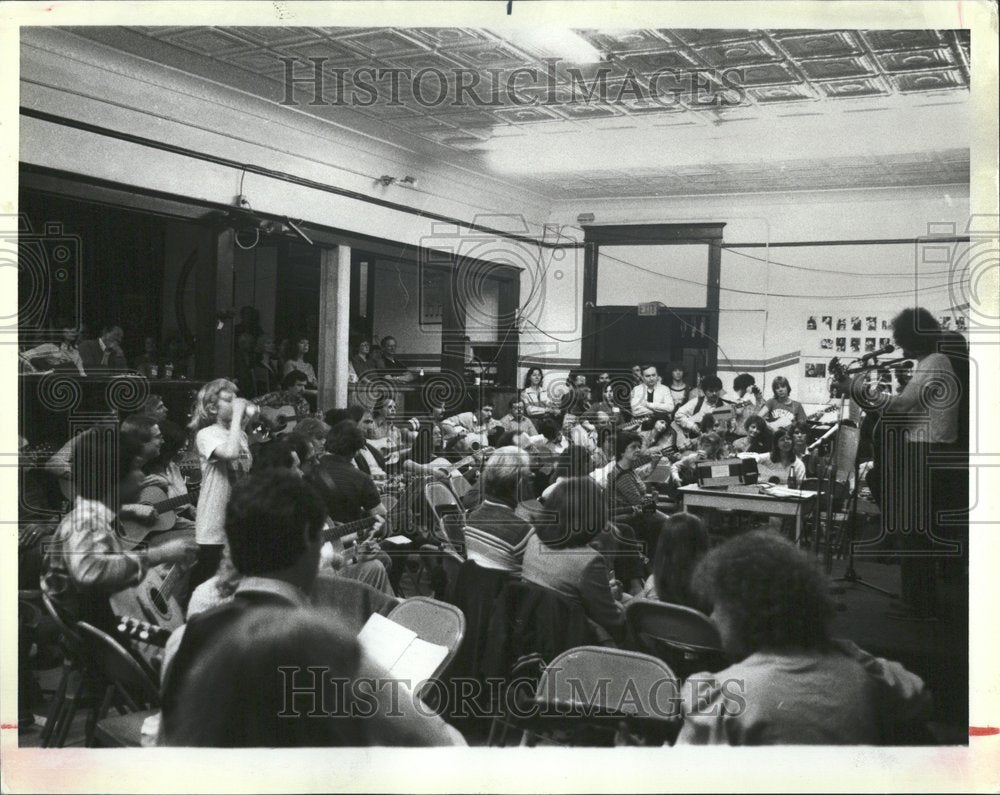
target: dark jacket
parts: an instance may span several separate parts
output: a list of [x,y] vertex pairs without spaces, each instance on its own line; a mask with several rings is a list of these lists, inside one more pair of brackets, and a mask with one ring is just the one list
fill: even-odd
[[599,642],[581,606],[574,604],[548,589],[525,582],[510,582],[504,587],[495,604],[484,654],[483,672],[485,676],[506,678],[517,661],[526,655],[536,655],[548,663],[562,652],[583,645],[595,645]]

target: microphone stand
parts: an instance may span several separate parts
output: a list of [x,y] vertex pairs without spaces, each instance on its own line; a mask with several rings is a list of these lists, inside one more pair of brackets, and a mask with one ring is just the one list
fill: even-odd
[[[900,598],[897,594],[868,582],[858,575],[854,567],[854,552],[857,523],[857,505],[860,488],[859,467],[857,451],[853,463],[854,485],[848,497],[848,507],[846,513],[848,556],[845,570],[842,576],[831,579],[834,593],[841,594],[845,591],[837,583],[848,583],[861,586],[895,599]],[[827,502],[828,529],[832,524],[834,491],[839,445],[842,434],[838,433],[835,441],[829,474]],[[824,564],[828,577],[832,570],[833,539],[832,532],[828,532]],[[841,395],[841,418],[843,415],[843,407],[847,398],[846,394]],[[814,551],[817,549],[818,537],[814,542]],[[843,422],[835,426],[839,429]],[[860,446],[860,426],[858,430]]]

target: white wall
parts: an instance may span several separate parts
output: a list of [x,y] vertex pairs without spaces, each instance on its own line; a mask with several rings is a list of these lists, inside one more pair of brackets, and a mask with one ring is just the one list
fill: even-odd
[[[550,220],[569,224],[582,209],[595,213],[597,224],[694,223],[725,223],[724,244],[758,244],[723,250],[720,299],[719,372],[728,388],[732,375],[745,370],[767,385],[776,374],[788,377],[797,396],[812,404],[825,396],[825,381],[804,378],[805,362],[827,362],[835,352],[819,351],[819,339],[828,335],[805,331],[807,315],[891,317],[905,306],[923,305],[940,315],[956,315],[968,296],[960,286],[949,290],[948,284],[957,280],[966,245],[932,243],[920,244],[786,247],[764,247],[759,244],[882,240],[919,237],[934,234],[960,235],[966,232],[970,211],[967,187],[960,186],[884,190],[808,192],[621,201],[560,203],[555,206]],[[603,303],[634,303],[635,287],[624,283],[616,290],[612,280]],[[663,278],[661,291],[669,292],[670,280]],[[644,254],[637,248],[636,263]],[[877,337],[887,336],[880,328]]]

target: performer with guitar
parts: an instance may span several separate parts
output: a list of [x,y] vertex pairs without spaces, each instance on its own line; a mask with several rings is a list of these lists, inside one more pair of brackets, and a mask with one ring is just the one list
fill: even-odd
[[676,443],[678,451],[691,447],[693,441],[702,433],[702,419],[707,415],[723,408],[724,402],[721,397],[722,383],[716,375],[706,375],[702,379],[700,388],[703,394],[689,401],[677,409],[674,419],[673,427],[676,433]]
[[123,543],[115,511],[121,503],[135,501],[144,478],[140,466],[140,448],[131,437],[119,435],[114,428],[97,428],[85,432],[77,438],[73,460],[73,481],[76,495],[72,510],[63,518],[45,552],[41,587],[67,621],[83,620],[109,632],[114,630],[115,622],[108,600],[109,594],[140,583],[150,567],[163,563],[191,564],[198,548],[193,541],[176,539],[144,551],[129,551]]
[[790,398],[791,388],[789,381],[783,376],[778,376],[772,380],[773,397],[767,400],[760,409],[758,413],[767,423],[769,430],[773,432],[782,428],[789,428],[796,422],[807,422],[808,420],[802,404]]
[[[387,555],[381,553],[377,542],[387,534],[388,510],[371,477],[360,470],[354,463],[354,458],[365,445],[365,435],[353,420],[347,419],[334,424],[328,436],[325,453],[308,472],[306,479],[316,490],[325,504],[328,518],[334,523],[349,524],[371,519],[370,533],[359,532],[356,550],[358,566],[373,558],[390,571],[390,581],[396,586],[401,572],[396,572],[393,580],[390,560]],[[336,543],[333,548],[339,552],[344,548]],[[366,576],[356,576],[355,579],[367,580]],[[350,569],[341,573],[352,576]]]
[[292,370],[283,377],[280,390],[268,393],[253,400],[262,409],[261,414],[275,433],[287,432],[293,430],[297,421],[303,419],[311,413],[311,408],[305,395],[308,378],[306,374],[298,370]]
[[167,419],[158,423],[162,436],[162,444],[159,454],[144,466],[145,477],[138,503],[152,506],[158,514],[152,525],[135,523],[127,521],[123,523],[130,539],[136,542],[144,540],[152,546],[158,545],[171,538],[186,537],[195,538],[195,506],[196,494],[189,493],[186,481],[180,469],[178,462],[187,447],[187,436],[181,428]]

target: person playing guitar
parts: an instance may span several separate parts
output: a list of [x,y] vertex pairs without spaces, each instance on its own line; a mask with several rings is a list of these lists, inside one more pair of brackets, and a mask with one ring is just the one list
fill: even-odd
[[771,432],[784,428],[790,428],[795,422],[807,422],[808,420],[802,404],[790,398],[791,388],[789,381],[783,376],[777,376],[772,382],[773,397],[767,400],[759,410],[758,415],[764,418]]
[[[196,557],[197,546],[192,539],[172,539],[154,548],[129,550],[124,543],[115,512],[121,503],[134,501],[145,477],[139,467],[141,448],[131,435],[121,435],[115,428],[95,428],[84,433],[76,440],[72,468],[76,496],[72,510],[62,520],[45,552],[41,588],[67,620],[82,620],[108,632],[113,632],[116,624],[109,602],[109,595],[140,583],[149,569],[162,563],[190,565]],[[121,478],[116,482],[108,474],[118,472]]]

